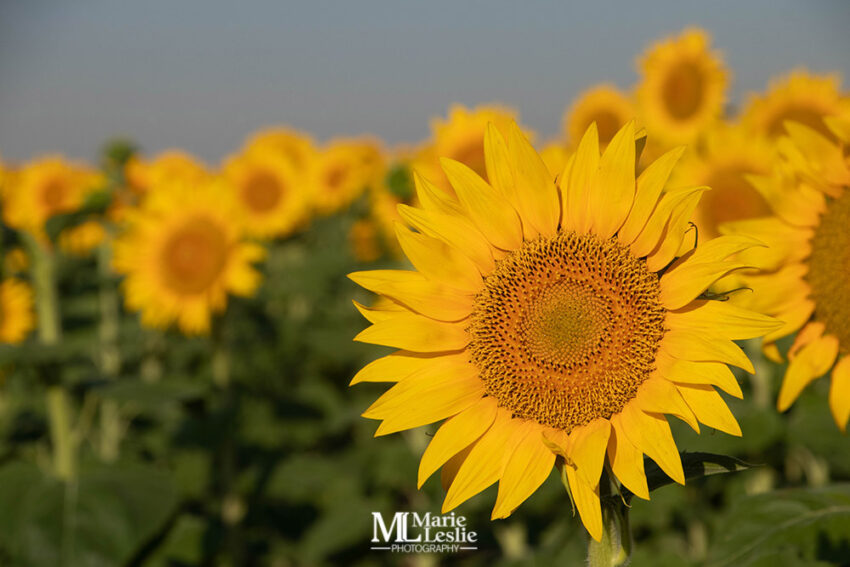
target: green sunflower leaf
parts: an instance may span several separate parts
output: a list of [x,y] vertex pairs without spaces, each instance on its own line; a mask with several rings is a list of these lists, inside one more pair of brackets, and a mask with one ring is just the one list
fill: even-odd
[[799,488],[755,495],[740,500],[716,522],[716,535],[711,544],[706,567],[728,567],[796,565],[845,565],[850,553],[850,483],[819,488]]

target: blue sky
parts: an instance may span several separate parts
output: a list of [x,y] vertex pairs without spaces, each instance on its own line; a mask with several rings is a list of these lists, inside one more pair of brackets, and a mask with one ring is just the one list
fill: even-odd
[[790,0],[593,2],[433,1],[416,3],[384,0],[290,2],[202,0],[152,0],[129,2],[111,0],[23,1],[0,0],[0,156],[21,161],[47,151],[93,160],[103,140],[119,134],[136,140],[148,153],[179,146],[211,162],[236,149],[248,133],[268,124],[289,123],[322,138],[371,132],[391,143],[420,140],[428,135],[430,117],[444,114],[450,103],[502,102],[518,109],[524,122],[546,139],[558,133],[563,108],[582,90],[604,80],[627,88],[636,82],[635,58],[654,40],[696,24],[710,31],[734,74],[731,101],[739,104],[747,91],[764,89],[770,78],[798,66],[850,76],[850,3],[842,0],[794,1]]

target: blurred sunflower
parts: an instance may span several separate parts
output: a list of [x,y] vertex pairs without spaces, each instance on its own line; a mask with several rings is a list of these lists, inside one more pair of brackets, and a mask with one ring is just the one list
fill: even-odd
[[357,199],[374,179],[375,173],[370,151],[359,143],[347,141],[337,141],[330,144],[318,153],[310,167],[309,181],[313,207],[319,214],[328,215],[343,209]]
[[754,136],[739,126],[719,125],[708,131],[700,148],[689,148],[673,176],[674,184],[682,186],[688,185],[707,186],[711,188],[700,200],[693,219],[699,231],[700,238],[713,238],[719,234],[718,227],[721,223],[749,218],[760,217],[769,214],[770,209],[765,199],[748,180],[749,175],[767,175],[771,170],[775,154],[772,144],[760,137]]
[[304,171],[311,162],[316,151],[314,143],[310,136],[301,132],[285,127],[274,127],[258,132],[246,141],[245,150],[249,153],[256,151],[276,154],[286,159],[296,171]]
[[[452,188],[440,167],[439,159],[444,157],[458,161],[468,166],[479,175],[486,178],[486,171],[483,140],[488,123],[493,123],[501,131],[505,131],[511,122],[517,120],[517,114],[514,110],[496,105],[483,105],[470,109],[457,104],[451,106],[447,119],[436,118],[431,121],[432,138],[430,143],[423,148],[412,164],[415,169],[428,178],[433,180],[442,188],[450,192]],[[532,138],[530,131],[525,134]]]
[[29,232],[39,238],[46,238],[44,231],[44,224],[51,216],[72,212],[80,208],[89,194],[99,188],[104,182],[103,176],[92,169],[82,165],[71,163],[58,156],[50,156],[31,162],[20,169],[7,173],[4,194],[3,219],[9,226]]
[[698,29],[687,29],[679,37],[655,44],[643,57],[640,64],[643,79],[637,89],[637,98],[640,111],[649,135],[666,145],[690,142],[722,115],[729,74],[717,53],[709,51],[710,40],[706,32]]
[[309,195],[304,176],[283,156],[276,152],[255,150],[232,157],[225,163],[223,171],[228,184],[233,190],[239,214],[244,220],[246,233],[254,237],[265,238],[284,237],[292,233],[307,217]]
[[627,122],[635,117],[636,112],[632,101],[623,93],[613,85],[602,84],[582,93],[565,114],[563,120],[564,131],[570,144],[575,146],[592,123],[596,122],[599,135],[600,147],[604,149],[614,136]]
[[748,104],[743,113],[742,121],[752,132],[773,138],[779,137],[785,133],[784,125],[785,121],[795,121],[814,129],[822,135],[835,140],[833,134],[825,124],[824,118],[837,115],[848,108],[850,100],[839,92],[839,78],[833,75],[821,76],[811,75],[804,71],[794,71],[786,77],[773,82],[765,95],[752,95]]
[[383,435],[446,419],[432,439],[420,462],[419,485],[441,466],[446,495],[444,513],[498,481],[499,488],[492,518],[505,518],[546,480],[558,455],[563,457],[566,477],[583,522],[593,539],[600,540],[603,528],[598,490],[606,458],[615,476],[636,495],[649,498],[642,455],[647,454],[675,481],[685,483],[681,460],[665,414],[678,416],[699,431],[698,422],[740,436],[740,428],[714,385],[740,397],[742,392],[726,363],[753,371],[752,364],[732,340],[759,336],[776,327],[775,320],[725,303],[698,298],[713,281],[742,266],[725,258],[755,244],[751,238],[728,236],[703,243],[676,259],[702,188],[663,189],[680,152],[669,152],[635,178],[635,127],[631,121],[616,135],[600,158],[597,128],[591,125],[556,184],[545,165],[516,125],[510,125],[506,141],[495,126],[487,127],[484,158],[490,185],[463,163],[448,159],[441,161],[457,199],[417,175],[416,182],[420,207],[400,206],[401,217],[416,230],[397,225],[399,243],[416,271],[384,270],[352,273],[350,279],[395,303],[391,309],[357,307],[372,324],[354,340],[401,349],[364,367],[351,382],[398,382],[362,414],[382,421],[375,435]]
[[68,228],[62,231],[59,236],[59,248],[68,254],[80,257],[85,257],[106,240],[107,236],[106,230],[101,222],[94,220],[88,220],[76,226]]
[[231,195],[219,181],[213,180],[201,185],[188,185],[177,182],[163,185],[149,195],[142,208],[132,214],[127,228],[114,242],[114,268],[126,277],[123,286],[128,309],[141,311],[142,324],[163,329],[175,321],[185,334],[203,334],[209,332],[211,314],[225,310],[228,293],[244,296],[252,296],[260,282],[260,274],[250,265],[264,257],[263,247],[242,240],[241,226],[233,220],[234,203]]
[[137,195],[143,195],[154,187],[179,181],[190,184],[204,182],[210,175],[206,167],[195,157],[181,150],[168,150],[159,154],[152,159],[146,160],[138,156],[132,156],[125,165],[125,175],[129,188]]
[[850,163],[847,150],[850,146],[850,117],[825,119],[832,135],[830,139],[811,128],[798,123],[786,123],[790,137],[780,139],[783,162],[779,171],[770,177],[758,181],[775,214],[771,217],[731,223],[723,228],[726,232],[751,235],[770,246],[758,254],[742,254],[742,259],[768,273],[745,275],[745,282],[755,290],[756,308],[785,322],[784,326],[764,337],[765,354],[777,361],[783,360],[774,341],[796,332],[796,338],[788,353],[789,362],[777,403],[780,412],[788,409],[808,384],[832,370],[829,404],[835,421],[843,432],[850,417],[850,358],[847,354],[850,343],[850,289],[847,278],[847,267],[850,263]]
[[15,278],[8,278],[0,281],[0,343],[15,344],[22,342],[35,326],[35,317],[33,311],[33,294],[29,285]]

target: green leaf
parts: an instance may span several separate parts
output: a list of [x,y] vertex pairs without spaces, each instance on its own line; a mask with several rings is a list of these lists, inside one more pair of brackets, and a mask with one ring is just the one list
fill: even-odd
[[[708,476],[743,471],[754,466],[733,457],[701,452],[682,452],[681,457],[683,469],[686,480],[693,480]],[[670,477],[666,475],[654,461],[645,459],[645,471],[650,492],[674,482]],[[624,488],[624,493],[628,499],[633,495]]]
[[142,408],[158,408],[165,404],[172,404],[199,397],[203,395],[204,391],[202,384],[182,381],[166,380],[152,383],[135,380],[121,380],[106,384],[95,391],[104,398],[126,403],[130,403]]
[[100,468],[83,472],[75,483],[67,484],[45,474],[34,466],[16,463],[0,468],[0,544],[20,565],[43,566],[123,566],[164,524],[176,506],[176,493],[169,477],[155,469],[139,466]]
[[711,547],[707,567],[744,566],[757,566],[774,567],[782,565],[844,565],[850,555],[850,485],[844,484],[820,488],[802,488],[755,495],[741,500],[717,523],[719,536]]

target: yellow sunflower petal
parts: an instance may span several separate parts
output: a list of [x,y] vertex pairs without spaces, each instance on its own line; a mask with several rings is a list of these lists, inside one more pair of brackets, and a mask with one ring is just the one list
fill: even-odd
[[511,123],[508,140],[511,162],[514,172],[514,180],[520,215],[524,226],[529,223],[536,232],[545,237],[554,236],[558,229],[560,214],[560,205],[557,190],[545,164],[516,124]]
[[790,407],[804,389],[810,382],[826,373],[832,366],[838,354],[839,343],[837,338],[831,335],[826,335],[805,345],[790,362],[781,387],[777,404],[778,411],[784,411]]
[[667,225],[663,231],[661,240],[656,248],[646,256],[647,268],[651,271],[659,271],[672,262],[677,254],[681,254],[680,250],[685,244],[686,228],[689,224],[703,191],[700,191],[689,195],[674,207]]
[[645,381],[639,388],[635,401],[644,412],[673,415],[681,419],[699,434],[699,427],[696,416],[683,398],[674,384],[664,377],[654,376]]
[[603,529],[601,509],[598,484],[592,485],[586,481],[584,477],[580,475],[571,466],[566,466],[565,469],[571,492],[583,524],[592,538],[597,541],[601,541]]
[[720,330],[728,337],[734,340],[750,339],[762,336],[781,327],[782,323],[771,317],[745,309],[724,301],[697,300],[679,309],[668,311],[665,318],[667,326],[672,330],[709,331]]
[[430,352],[453,351],[462,349],[469,343],[469,335],[465,332],[466,323],[449,323],[437,321],[414,313],[400,313],[394,317],[384,321],[380,321],[365,329],[354,338],[355,341],[386,346],[419,352]]
[[406,228],[400,223],[396,223],[395,228],[399,244],[407,257],[416,268],[429,279],[454,287],[468,291],[477,292],[483,284],[480,273],[474,263],[467,257],[452,247],[439,240],[420,233],[413,232]]
[[461,210],[460,204],[416,171],[414,171],[413,175],[418,201],[426,210],[446,214],[459,214]]
[[531,423],[512,419],[509,412],[499,407],[496,419],[491,427],[475,445],[459,469],[445,498],[442,508],[442,513],[446,513],[499,480],[506,464],[507,458],[521,440],[533,427]]
[[700,362],[685,360],[678,360],[664,355],[658,357],[658,371],[671,382],[686,384],[709,384],[720,388],[732,396],[742,399],[743,395],[740,385],[731,370],[726,364],[719,362]]
[[641,231],[630,245],[631,253],[638,257],[644,257],[651,253],[659,244],[667,228],[673,212],[692,199],[703,192],[706,188],[684,188],[671,190],[663,194]]
[[589,212],[590,195],[594,191],[599,167],[600,156],[599,151],[598,132],[595,122],[588,129],[581,140],[572,161],[568,165],[561,177],[560,182],[562,198],[562,227],[566,230],[572,230],[581,234],[588,233],[592,224]]
[[850,417],[850,356],[844,355],[833,368],[829,396],[829,404],[835,421],[842,432],[846,431],[847,422]]
[[494,267],[494,261],[490,244],[477,228],[463,216],[448,214],[438,211],[419,209],[402,204],[398,206],[399,215],[407,222],[421,232],[429,236],[440,239],[447,244],[463,253],[474,262],[482,273],[489,273]]
[[484,388],[474,369],[470,370],[462,367],[439,370],[424,369],[406,378],[391,388],[363,413],[363,417],[383,420],[375,433],[376,437],[432,423],[456,415],[476,403],[484,395]]
[[473,296],[460,290],[428,280],[418,272],[398,270],[375,270],[371,271],[355,272],[348,275],[351,280],[366,289],[390,298],[425,316],[443,321],[457,321],[466,317],[472,312]]
[[518,214],[508,200],[489,185],[467,166],[459,162],[445,158],[440,161],[444,171],[466,212],[486,238],[495,246],[505,250],[517,249],[523,240],[522,226]]
[[611,431],[610,422],[602,417],[582,426],[575,428],[570,434],[569,446],[568,450],[570,459],[575,466],[579,474],[591,485],[598,484],[604,463],[605,451]]
[[353,377],[349,385],[365,382],[397,382],[430,364],[434,355],[426,355],[404,351],[398,351],[394,353],[377,359],[368,364]]
[[708,361],[722,362],[736,366],[750,373],[754,373],[753,365],[746,355],[736,344],[726,337],[715,335],[711,333],[676,330],[671,330],[665,334],[661,346],[664,352],[673,357],[681,360]]
[[554,464],[555,456],[543,442],[542,430],[539,426],[534,428],[517,446],[507,463],[500,479],[496,503],[492,512],[491,519],[506,518],[540,486],[550,474]]
[[680,265],[676,270],[670,270],[663,275],[659,283],[661,304],[668,310],[677,310],[688,304],[718,280],[732,272],[745,268],[752,267],[745,264],[734,262],[721,261]]
[[471,444],[449,459],[443,467],[442,466],[440,477],[442,486],[444,491],[448,491],[454,480],[460,467],[466,459],[478,441],[476,441]]
[[418,487],[421,488],[424,483],[438,468],[446,463],[449,459],[474,442],[491,426],[496,416],[497,404],[495,399],[491,397],[484,397],[462,412],[451,418],[442,424],[431,440],[421,459],[418,474]]
[[485,166],[489,183],[514,205],[518,206],[510,156],[507,143],[495,124],[488,123],[484,138],[485,158]]
[[599,169],[595,190],[591,193],[589,207],[594,220],[593,232],[602,238],[609,238],[619,230],[628,216],[635,199],[635,125],[632,119],[616,134],[605,150],[599,162]]
[[732,435],[741,436],[741,429],[722,397],[717,393],[711,385],[679,384],[677,388],[700,422],[708,426]]
[[613,431],[608,444],[607,451],[608,459],[615,475],[623,485],[639,497],[646,499],[650,499],[647,481],[644,469],[644,461],[643,454],[628,438],[623,430],[619,414],[615,414],[611,419]]
[[643,230],[652,213],[676,163],[680,159],[685,147],[681,146],[669,151],[647,167],[636,180],[636,194],[633,206],[623,226],[618,233],[618,241],[625,245],[630,245]]
[[626,405],[620,416],[622,429],[633,444],[657,463],[662,470],[672,479],[679,484],[685,484],[685,479],[680,456],[673,439],[667,419],[662,415],[643,412],[634,402]]
[[352,301],[355,307],[362,316],[368,321],[373,324],[391,319],[397,316],[401,311],[395,310],[372,308],[363,305],[356,301]]

